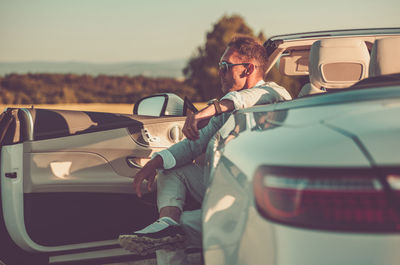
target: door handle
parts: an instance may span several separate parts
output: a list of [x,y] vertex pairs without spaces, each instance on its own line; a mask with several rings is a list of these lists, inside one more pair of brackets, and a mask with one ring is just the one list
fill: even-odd
[[140,159],[133,157],[127,157],[126,160],[129,167],[136,168],[140,169],[144,167],[137,161],[135,160],[140,160]]
[[160,142],[160,138],[159,137],[155,137],[151,135],[149,131],[146,129],[142,129],[142,136],[145,141],[149,143],[155,143]]

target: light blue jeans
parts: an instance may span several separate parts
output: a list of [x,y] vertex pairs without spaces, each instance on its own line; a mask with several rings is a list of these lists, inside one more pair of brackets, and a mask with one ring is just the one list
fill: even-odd
[[[168,206],[173,206],[177,207],[183,211],[183,208],[187,192],[190,192],[194,199],[201,203],[205,193],[206,188],[204,182],[203,167],[194,163],[172,170],[165,170],[157,175],[157,199],[158,209]],[[198,210],[182,212],[180,221],[182,227],[185,232],[188,242],[188,247],[202,248],[202,225],[201,221],[202,215],[201,209]],[[157,261],[157,265],[179,265],[188,264],[187,257],[183,249],[174,251],[162,250],[156,251]]]

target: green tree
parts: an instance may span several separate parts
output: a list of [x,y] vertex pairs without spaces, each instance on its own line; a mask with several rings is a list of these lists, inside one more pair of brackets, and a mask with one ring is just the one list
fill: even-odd
[[255,36],[253,30],[247,25],[242,17],[238,15],[233,15],[231,16],[223,16],[218,22],[214,24],[212,31],[208,32],[206,36],[206,43],[202,46],[198,47],[196,53],[190,59],[187,65],[183,70],[183,72],[186,78],[186,84],[196,89],[197,93],[197,97],[193,98],[195,100],[209,100],[209,99],[222,96],[218,74],[218,63],[228,43],[235,35],[242,34],[261,38],[261,41],[266,40],[262,32]]

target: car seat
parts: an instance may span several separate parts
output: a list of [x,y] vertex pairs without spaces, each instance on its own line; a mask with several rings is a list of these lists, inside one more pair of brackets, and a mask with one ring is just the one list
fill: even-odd
[[309,59],[309,73],[310,83],[303,86],[298,96],[299,97],[312,94],[321,93],[331,90],[341,89],[349,87],[355,83],[367,77],[370,57],[367,47],[364,41],[356,39],[325,39],[314,42],[311,47]]
[[369,68],[369,76],[374,77],[382,75],[386,75],[400,73],[400,37],[392,37],[388,38],[379,39],[375,40],[371,53],[371,58]]

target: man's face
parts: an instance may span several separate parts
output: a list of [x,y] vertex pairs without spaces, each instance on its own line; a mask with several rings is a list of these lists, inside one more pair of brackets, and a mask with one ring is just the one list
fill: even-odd
[[[225,94],[232,91],[236,91],[241,89],[245,86],[247,78],[246,71],[246,67],[243,65],[235,65],[237,66],[232,66],[226,71],[219,70],[219,74],[222,88],[222,92]],[[231,64],[249,63],[247,61],[243,61],[240,57],[239,53],[233,47],[228,47],[225,51],[221,58],[220,62],[225,62]]]

